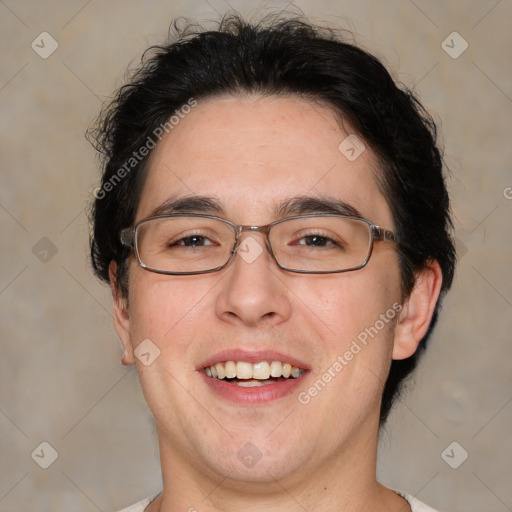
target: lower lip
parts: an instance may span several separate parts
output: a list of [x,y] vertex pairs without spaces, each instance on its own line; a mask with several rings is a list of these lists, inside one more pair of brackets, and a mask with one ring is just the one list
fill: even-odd
[[255,387],[243,387],[233,384],[231,384],[224,380],[215,379],[207,376],[204,372],[200,372],[202,377],[213,392],[223,398],[241,405],[255,405],[267,403],[284,397],[291,394],[301,383],[307,372],[296,378]]

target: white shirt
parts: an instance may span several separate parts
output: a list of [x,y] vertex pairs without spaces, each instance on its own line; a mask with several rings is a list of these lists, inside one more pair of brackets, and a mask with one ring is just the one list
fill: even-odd
[[[408,501],[411,507],[412,512],[438,512],[436,510],[421,502],[412,496],[406,493],[399,491],[394,491]],[[148,505],[152,501],[157,497],[153,496],[145,499],[135,504],[123,509],[118,512],[144,512],[144,510]]]

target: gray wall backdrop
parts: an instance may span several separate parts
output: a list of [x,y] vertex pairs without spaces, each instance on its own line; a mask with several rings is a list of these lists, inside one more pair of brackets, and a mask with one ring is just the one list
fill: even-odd
[[[88,229],[86,208],[100,177],[94,152],[84,138],[84,131],[122,79],[128,63],[137,61],[143,49],[164,39],[171,19],[182,14],[202,20],[215,19],[231,6],[245,14],[258,7],[276,11],[288,5],[280,1],[212,0],[166,1],[2,0],[0,4],[0,153],[1,157],[0,218],[1,229],[0,302],[0,508],[1,512],[70,510],[87,512],[116,510],[160,489],[160,470],[153,422],[145,406],[134,369],[120,366],[121,348],[112,325],[110,292],[93,278],[88,263]],[[455,282],[430,348],[414,380],[414,387],[403,396],[382,436],[378,475],[386,485],[407,490],[437,508],[467,512],[512,510],[511,461],[512,384],[511,380],[512,285],[511,258],[512,174],[511,170],[512,72],[510,59],[512,6],[511,0],[365,0],[298,0],[294,3],[313,19],[353,29],[360,44],[383,58],[399,80],[414,88],[439,122],[447,163],[452,172],[449,184],[453,199],[460,260]]]

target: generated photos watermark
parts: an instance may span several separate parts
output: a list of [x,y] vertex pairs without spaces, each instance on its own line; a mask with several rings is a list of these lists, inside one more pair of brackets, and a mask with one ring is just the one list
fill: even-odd
[[368,344],[371,339],[375,338],[382,329],[393,320],[402,311],[402,305],[396,301],[386,312],[381,314],[378,320],[371,326],[366,328],[357,335],[356,339],[352,340],[350,347],[342,355],[338,355],[336,359],[308,389],[298,394],[298,402],[304,405],[309,404],[312,398],[316,396],[351,362]]
[[199,103],[192,97],[183,105],[164,123],[153,130],[152,134],[147,137],[145,143],[137,150],[133,152],[131,157],[127,159],[124,165],[121,167],[103,183],[101,187],[97,187],[94,191],[95,198],[99,200],[104,199],[108,193],[112,191],[150,152],[164,136],[177,126],[184,117],[190,113],[192,109]]

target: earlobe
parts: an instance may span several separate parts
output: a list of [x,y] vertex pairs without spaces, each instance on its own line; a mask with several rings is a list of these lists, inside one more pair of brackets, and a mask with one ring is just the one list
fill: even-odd
[[124,348],[124,353],[122,357],[122,365],[130,365],[134,364],[134,357],[133,348],[131,343],[130,330],[130,321],[128,311],[128,307],[126,298],[122,296],[117,281],[117,264],[115,261],[111,261],[109,267],[109,273],[111,289],[113,300],[113,308],[114,326]]
[[395,334],[393,352],[393,359],[404,359],[409,357],[414,354],[421,340],[425,335],[431,322],[440,293],[442,281],[442,271],[437,261],[434,260],[429,262],[424,268],[417,272],[415,284],[409,296],[404,304],[395,330]]

